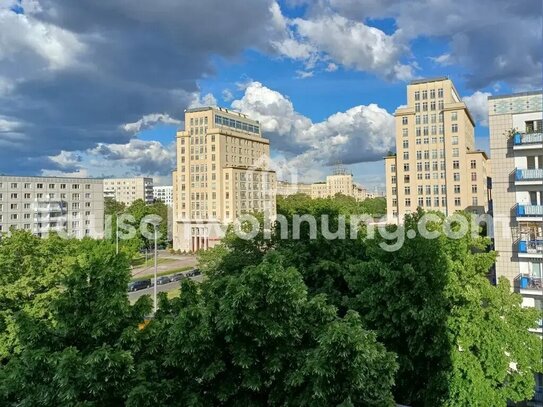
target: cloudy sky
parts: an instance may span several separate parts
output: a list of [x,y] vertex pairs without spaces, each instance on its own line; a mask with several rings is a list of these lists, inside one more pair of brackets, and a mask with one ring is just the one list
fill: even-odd
[[175,162],[173,143],[176,129],[183,127],[183,110],[190,106],[214,104],[238,109],[261,121],[266,136],[272,140],[272,155],[275,160],[296,169],[306,181],[324,177],[338,160],[349,166],[358,181],[372,189],[384,186],[382,156],[394,146],[393,111],[405,102],[405,84],[413,78],[447,75],[454,81],[478,122],[476,130],[478,146],[487,150],[486,96],[542,88],[542,4],[540,0],[281,0],[171,0],[137,1],[115,0],[0,0],[0,174],[23,174],[99,176],[152,175],[161,183],[167,183]]

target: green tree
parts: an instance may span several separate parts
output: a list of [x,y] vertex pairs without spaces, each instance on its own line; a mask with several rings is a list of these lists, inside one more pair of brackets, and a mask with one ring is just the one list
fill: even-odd
[[[372,241],[368,249],[371,260],[351,265],[347,278],[351,300],[349,308],[359,311],[365,326],[375,331],[388,350],[397,353],[399,364],[395,394],[398,402],[415,406],[489,406],[505,405],[508,400],[519,401],[530,398],[534,388],[534,374],[540,364],[540,341],[527,330],[535,326],[538,315],[536,310],[521,308],[521,297],[510,292],[509,284],[502,280],[497,287],[492,286],[486,277],[489,268],[494,261],[495,253],[485,251],[490,241],[467,233],[459,239],[450,239],[442,232],[437,239],[427,239],[419,235],[412,239],[407,239],[398,251],[388,252],[381,249],[382,238]],[[405,219],[405,230],[415,230],[424,212],[420,211]],[[430,230],[443,232],[443,221],[428,224]]]
[[190,281],[183,284],[181,298],[169,301],[162,299],[161,310],[154,321],[145,329],[147,336],[140,347],[141,383],[130,393],[128,405],[175,404],[191,406],[223,405],[272,406],[318,406],[353,405],[382,406],[393,405],[391,390],[396,366],[393,355],[387,352],[375,339],[375,335],[363,329],[358,314],[351,311],[343,318],[338,317],[335,307],[328,305],[323,296],[309,296],[301,275],[293,267],[285,267],[281,256],[270,252],[258,266],[247,267],[236,274],[228,275],[215,274],[198,289]]
[[124,212],[126,208],[126,205],[122,202],[117,201],[113,198],[106,197],[105,199],[104,197],[104,213],[106,216],[109,215],[113,216],[114,215]]
[[[114,247],[109,242],[86,239],[82,241],[69,241],[66,245],[77,250],[59,256],[64,260],[55,264],[62,269],[55,275],[35,275],[50,281],[51,287],[57,287],[41,304],[41,313],[27,308],[18,309],[12,307],[12,317],[17,335],[17,348],[0,371],[0,404],[18,406],[50,406],[55,405],[72,406],[81,405],[112,406],[122,404],[131,381],[136,362],[132,355],[132,348],[137,339],[139,323],[143,321],[143,316],[150,311],[151,305],[148,297],[144,297],[133,306],[129,304],[126,292],[129,275],[127,258],[122,255],[116,255]],[[48,247],[52,243],[61,243],[55,237],[34,243]],[[16,242],[9,242],[21,248],[21,240],[27,236],[16,236]],[[39,260],[45,252],[33,255]]]

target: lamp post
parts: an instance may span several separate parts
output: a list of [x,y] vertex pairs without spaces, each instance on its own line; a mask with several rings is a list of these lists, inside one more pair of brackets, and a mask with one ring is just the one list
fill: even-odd
[[118,256],[119,252],[119,229],[118,225],[119,221],[119,215],[123,213],[121,212],[115,214],[116,216],[116,253]]
[[148,222],[153,226],[154,230],[154,277],[153,294],[154,314],[157,310],[157,279],[158,257],[157,245],[158,235],[158,227],[160,223],[161,219],[157,216]]

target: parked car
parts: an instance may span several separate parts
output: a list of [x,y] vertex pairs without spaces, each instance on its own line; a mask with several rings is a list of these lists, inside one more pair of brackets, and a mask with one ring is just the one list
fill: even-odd
[[177,273],[172,276],[171,279],[172,282],[179,281],[186,278],[185,274],[181,273]]
[[157,278],[157,285],[161,285],[170,283],[171,281],[170,277],[164,276]]
[[186,273],[187,277],[193,277],[201,275],[201,271],[197,268],[194,269]]
[[150,279],[146,279],[144,280],[134,281],[128,284],[128,292],[133,292],[151,287],[152,283]]

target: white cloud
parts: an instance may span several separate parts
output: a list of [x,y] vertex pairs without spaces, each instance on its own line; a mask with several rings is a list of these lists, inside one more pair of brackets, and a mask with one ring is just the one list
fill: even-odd
[[138,121],[131,123],[127,123],[120,126],[126,132],[134,134],[151,127],[159,123],[166,124],[173,124],[177,125],[181,123],[181,121],[177,119],[171,117],[167,114],[157,113],[145,115]]
[[334,63],[329,63],[325,69],[328,72],[335,72],[338,68],[338,66]]
[[224,89],[222,92],[222,99],[227,102],[229,102],[233,100],[234,98],[234,96],[231,90],[229,89]]
[[193,97],[188,107],[191,108],[203,107],[212,106],[217,106],[217,100],[212,93],[208,93],[202,97],[201,97],[200,93],[197,92],[193,94]]
[[335,71],[338,63],[347,68],[370,72],[382,77],[389,79],[407,80],[413,77],[413,66],[400,63],[401,56],[408,50],[395,35],[388,35],[376,28],[368,26],[361,22],[352,20],[333,12],[329,8],[324,11],[313,14],[306,18],[296,18],[291,20],[276,18],[281,23],[277,25],[285,31],[284,39],[272,43],[279,53],[292,59],[305,61],[306,70],[314,68],[319,62],[329,61],[324,69],[328,71]]
[[175,166],[175,155],[176,157],[175,144],[166,147],[157,141],[147,141],[136,139],[132,139],[128,144],[100,144],[95,148],[88,150],[87,153],[92,157],[98,158],[100,160],[114,161],[121,165],[127,167],[140,174],[151,175],[161,175],[168,174]]
[[[84,44],[79,41],[78,37],[69,31],[47,23],[36,20],[31,15],[17,14],[8,10],[0,10],[0,51],[0,61],[7,61],[25,54],[31,63],[32,58],[37,58],[45,63],[48,69],[62,69],[77,63],[77,58],[85,49]],[[24,69],[28,69],[28,66],[20,66]]]
[[84,169],[80,169],[75,171],[69,172],[71,171],[49,170],[42,170],[41,172],[41,176],[54,177],[62,177],[83,178],[87,178],[91,177],[88,170]]
[[260,121],[265,137],[271,138],[271,148],[287,155],[289,166],[304,177],[315,167],[332,164],[338,161],[348,164],[380,160],[394,145],[394,120],[392,115],[375,104],[355,106],[344,112],[335,113],[322,122],[314,123],[308,118],[296,111],[291,101],[280,93],[266,87],[257,81],[248,85],[242,98],[233,102],[232,107],[243,112]]
[[63,168],[71,168],[78,167],[81,162],[81,155],[76,152],[69,152],[63,150],[58,154],[54,156],[49,156],[49,159]]
[[314,72],[313,71],[309,71],[297,70],[296,73],[296,78],[303,79],[310,78],[314,76]]
[[0,116],[0,133],[3,133],[12,132],[18,129],[21,125],[19,122]]
[[491,92],[486,92],[476,91],[472,95],[463,97],[463,100],[466,104],[475,121],[483,126],[488,126],[488,97],[491,96]]

